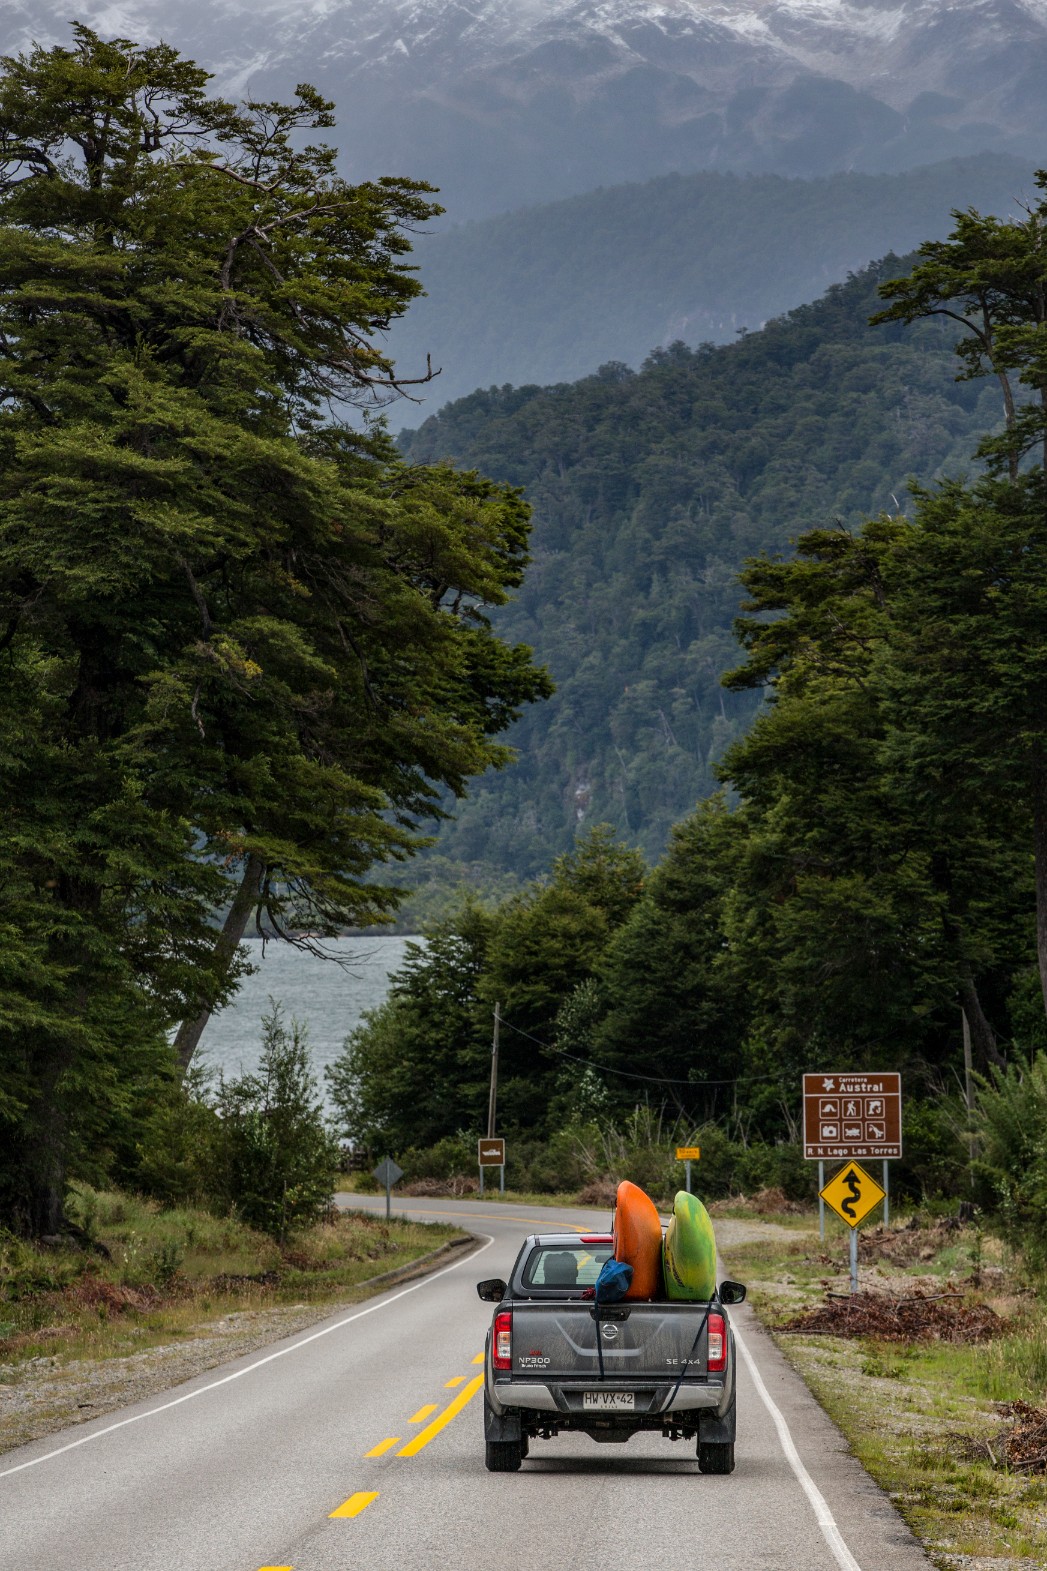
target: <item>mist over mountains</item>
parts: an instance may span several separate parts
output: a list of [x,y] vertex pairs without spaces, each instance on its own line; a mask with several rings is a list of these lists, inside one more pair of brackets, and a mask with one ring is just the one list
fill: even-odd
[[[104,34],[151,40],[161,35],[214,72],[218,89],[230,94],[283,95],[307,79],[336,101],[345,172],[352,178],[405,173],[438,184],[455,219],[494,213],[611,184],[700,169],[812,176],[839,170],[890,171],[991,149],[1035,160],[1047,133],[1047,0],[792,0],[372,0],[80,0],[74,13]],[[62,0],[8,0],[0,30],[4,52],[69,38],[70,7]]]
[[950,232],[952,209],[970,206],[1005,217],[1033,190],[1032,169],[1004,155],[984,154],[889,176],[843,173],[811,180],[707,172],[606,189],[417,238],[416,257],[426,292],[390,333],[390,350],[405,376],[423,371],[427,353],[441,373],[428,387],[414,389],[421,404],[399,402],[387,410],[392,425],[408,425],[479,386],[562,382],[590,374],[611,360],[637,367],[652,350],[675,341],[725,343],[818,295],[890,248],[901,254]]
[[[343,171],[351,180],[406,174],[440,186],[448,211],[442,230],[421,239],[417,258],[431,299],[418,302],[391,341],[403,375],[417,374],[429,349],[444,372],[402,445],[412,461],[446,456],[523,487],[535,506],[535,562],[521,594],[498,618],[505,635],[532,643],[559,683],[557,696],[518,724],[519,767],[477,785],[430,860],[517,877],[535,873],[586,824],[607,819],[656,857],[672,824],[716,784],[715,760],[751,720],[753,702],[721,692],[719,674],[734,661],[739,564],[755,550],[783,551],[801,528],[904,505],[906,480],[963,471],[978,435],[998,419],[993,390],[957,383],[948,332],[868,332],[878,268],[832,285],[873,257],[946,233],[951,206],[1011,211],[1047,147],[1047,0],[540,0],[81,0],[76,12],[104,36],[167,41],[208,68],[226,96],[288,96],[305,80],[335,100]],[[66,0],[10,0],[0,24],[4,52],[71,39]],[[626,363],[681,338],[698,347],[659,349],[638,374]],[[487,386],[425,420],[430,411],[476,385]]]

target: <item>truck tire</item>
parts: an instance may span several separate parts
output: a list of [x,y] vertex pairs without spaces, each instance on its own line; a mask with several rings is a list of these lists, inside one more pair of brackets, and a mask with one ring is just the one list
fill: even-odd
[[725,1475],[732,1473],[735,1465],[734,1450],[734,1443],[719,1443],[698,1441],[697,1452],[699,1471],[704,1474]]
[[520,1441],[486,1441],[485,1446],[485,1462],[487,1470],[491,1472],[514,1472],[520,1469],[523,1455],[523,1448]]

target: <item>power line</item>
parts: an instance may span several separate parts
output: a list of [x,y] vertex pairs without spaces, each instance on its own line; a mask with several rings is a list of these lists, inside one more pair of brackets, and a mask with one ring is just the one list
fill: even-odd
[[695,1080],[673,1077],[656,1077],[596,1063],[589,1059],[572,1054],[555,1045],[545,1042],[501,1016],[501,1025],[526,1038],[546,1051],[568,1059],[604,1073],[655,1084],[685,1086],[696,1089],[707,1087],[731,1086],[744,1084],[765,1083],[780,1078],[774,1075]]

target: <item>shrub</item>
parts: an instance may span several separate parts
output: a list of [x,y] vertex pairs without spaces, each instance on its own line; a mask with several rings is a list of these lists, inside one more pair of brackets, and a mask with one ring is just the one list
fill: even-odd
[[1009,1240],[1023,1247],[1031,1264],[1040,1269],[1047,1267],[1047,1054],[1040,1051],[1029,1061],[1012,1063],[1004,1072],[997,1072],[991,1082],[982,1082],[977,1099],[974,1129],[981,1147],[974,1164],[978,1200],[996,1214]]
[[208,1202],[223,1130],[217,1111],[209,1100],[209,1076],[202,1070],[192,1068],[183,1083],[172,1082],[162,1087],[137,1145],[135,1171],[129,1176],[134,1185],[167,1206]]
[[259,1072],[228,1081],[221,1079],[215,1105],[221,1122],[215,1153],[215,1189],[248,1224],[278,1239],[318,1219],[331,1200],[331,1178],[338,1165],[339,1145],[327,1127],[310,1063],[305,1029],[295,1020],[285,1026],[280,1005],[272,999],[269,1013],[263,1017],[263,1050]]

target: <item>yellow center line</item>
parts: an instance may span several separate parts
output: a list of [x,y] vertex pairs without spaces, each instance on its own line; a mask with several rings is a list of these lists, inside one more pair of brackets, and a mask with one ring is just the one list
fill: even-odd
[[472,1360],[473,1365],[483,1364],[485,1360],[485,1353],[480,1351]]
[[413,1424],[422,1422],[437,1410],[437,1404],[427,1404],[418,1410],[408,1421]]
[[293,1568],[289,1566],[266,1566],[259,1568],[259,1571],[293,1571]]
[[378,1496],[379,1492],[358,1492],[349,1497],[343,1504],[330,1514],[330,1518],[353,1518],[362,1513]]
[[476,1394],[485,1380],[482,1372],[474,1378],[421,1432],[397,1453],[400,1457],[414,1456],[442,1431]]
[[445,1382],[445,1389],[453,1389],[463,1384],[466,1378],[465,1376],[457,1376]]
[[400,1437],[391,1437],[385,1439],[376,1445],[364,1455],[368,1458],[380,1457],[396,1445],[400,1443]]

